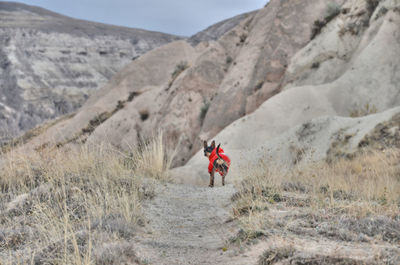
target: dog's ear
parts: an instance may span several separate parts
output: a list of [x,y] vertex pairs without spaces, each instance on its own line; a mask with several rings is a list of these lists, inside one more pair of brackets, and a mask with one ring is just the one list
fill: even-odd
[[207,148],[208,147],[207,143],[208,142],[204,140],[203,142],[204,148]]
[[211,146],[214,150],[215,148],[215,140],[213,140],[211,144]]

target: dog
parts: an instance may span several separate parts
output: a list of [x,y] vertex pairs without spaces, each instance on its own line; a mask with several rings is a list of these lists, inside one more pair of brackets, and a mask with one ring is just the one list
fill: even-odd
[[206,140],[205,142],[204,140],[204,155],[209,158],[209,162],[208,171],[210,175],[210,182],[209,187],[214,187],[214,176],[215,172],[217,172],[221,175],[222,179],[222,186],[226,185],[225,184],[225,178],[228,172],[230,165],[231,161],[229,157],[225,154],[223,149],[221,148],[220,147],[220,143],[215,149],[215,142],[214,139],[209,147]]

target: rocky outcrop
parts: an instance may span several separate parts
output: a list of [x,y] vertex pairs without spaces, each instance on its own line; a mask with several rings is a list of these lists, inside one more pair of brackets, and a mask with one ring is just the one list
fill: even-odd
[[46,120],[74,111],[82,105],[92,92],[105,85],[113,75],[139,56],[150,50],[179,38],[167,34],[107,25],[69,18],[38,7],[8,2],[0,2],[0,141],[25,131]]

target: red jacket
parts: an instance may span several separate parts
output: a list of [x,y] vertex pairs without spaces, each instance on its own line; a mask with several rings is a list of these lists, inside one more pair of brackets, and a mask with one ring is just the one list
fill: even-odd
[[[218,157],[216,153],[216,149],[218,148],[215,148],[212,152],[209,157],[209,161],[208,172],[211,173],[213,169],[213,164],[216,159],[218,159]],[[223,149],[221,148],[219,148],[219,154],[222,159],[227,163],[229,169],[231,161],[229,157],[226,155],[225,154]],[[216,170],[222,177],[222,173],[217,167]]]

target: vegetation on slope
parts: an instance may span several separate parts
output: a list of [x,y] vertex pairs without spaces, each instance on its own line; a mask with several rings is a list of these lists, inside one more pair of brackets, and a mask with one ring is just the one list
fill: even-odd
[[27,152],[13,150],[2,156],[2,169],[0,173],[0,187],[2,192],[0,199],[0,264],[6,264],[118,264],[126,262],[140,263],[130,242],[136,233],[137,229],[144,225],[146,221],[141,210],[141,200],[154,197],[154,184],[156,180],[147,176],[163,179],[167,179],[168,162],[167,153],[163,145],[163,138],[161,134],[142,144],[142,149],[133,150],[134,155],[126,155],[107,146],[82,146],[71,150],[46,148],[39,151]]
[[[255,166],[251,166],[243,172],[248,175],[243,181],[237,184],[238,192],[233,198],[234,202],[233,213],[236,220],[240,223],[241,229],[236,237],[232,238],[231,243],[249,243],[260,237],[281,236],[300,238],[311,238],[317,242],[325,240],[351,242],[356,245],[361,242],[373,245],[378,244],[393,246],[390,251],[396,251],[395,245],[400,243],[400,169],[398,164],[400,153],[399,149],[387,149],[382,151],[366,151],[350,159],[343,158],[330,163],[320,162],[309,165],[291,169],[285,168],[269,168],[262,163]],[[305,254],[299,254],[301,246],[283,245],[268,250],[260,260],[260,264],[274,264],[279,260],[289,259],[296,260]],[[364,260],[346,260],[347,264],[374,264],[374,262],[389,264],[397,264],[400,260],[400,251],[389,258],[388,250],[382,250],[373,262]],[[331,257],[308,255],[316,262],[320,260],[322,264],[329,264]],[[376,247],[377,253],[380,248]],[[343,258],[337,256],[333,258]]]

